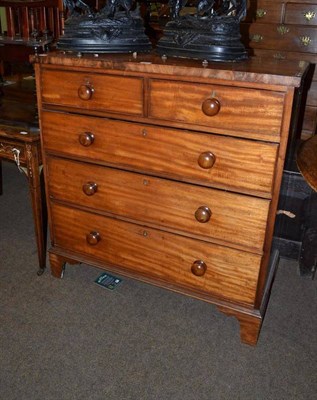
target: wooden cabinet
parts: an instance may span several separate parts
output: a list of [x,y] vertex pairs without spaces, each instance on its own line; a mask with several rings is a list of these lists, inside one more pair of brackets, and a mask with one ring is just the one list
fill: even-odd
[[49,254],[53,276],[61,277],[66,263],[84,262],[194,297],[217,305],[221,311],[236,317],[240,323],[242,341],[251,344],[256,344],[273,276],[270,260],[272,235],[290,123],[295,88],[299,87],[307,65],[280,61],[260,63],[257,59],[238,64],[213,64],[203,67],[199,61],[163,60],[157,56],[143,54],[135,59],[128,55],[79,57],[56,53],[35,59],[35,64],[52,245]]
[[308,76],[306,88],[304,90],[303,103],[301,107],[301,116],[297,136],[306,139],[316,134],[317,122],[317,100],[316,96],[317,84],[317,71],[315,67],[317,60],[317,2],[313,0],[250,0],[248,6],[248,11],[246,19],[241,25],[241,29],[243,41],[250,50],[250,54],[261,57],[271,57],[277,59],[305,60],[312,63]]

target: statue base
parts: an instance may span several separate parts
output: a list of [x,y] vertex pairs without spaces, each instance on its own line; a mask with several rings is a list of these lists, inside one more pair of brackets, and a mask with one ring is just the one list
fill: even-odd
[[135,15],[127,16],[125,12],[117,13],[115,17],[111,18],[105,16],[100,13],[93,15],[74,15],[65,21],[65,26],[64,33],[60,38],[57,44],[58,49],[66,51],[74,51],[82,53],[121,53],[148,52],[152,50],[152,47],[148,37],[145,35],[143,21],[141,17]]
[[240,40],[240,24],[239,19],[231,16],[215,17],[208,18],[192,16],[185,16],[167,23],[162,36],[157,45],[157,52],[162,55],[177,57],[190,58],[214,61],[230,62],[247,60],[248,56],[246,49]]

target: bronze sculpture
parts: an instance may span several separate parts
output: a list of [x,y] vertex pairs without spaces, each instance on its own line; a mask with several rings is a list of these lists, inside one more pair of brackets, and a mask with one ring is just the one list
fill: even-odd
[[160,54],[168,56],[193,58],[216,61],[240,61],[249,58],[246,51],[240,40],[240,21],[246,16],[247,0],[199,0],[197,4],[196,14],[180,16],[180,12],[186,3],[186,0],[170,0],[171,16],[172,19],[166,24],[162,38],[158,41],[157,50]]
[[134,0],[108,0],[106,5],[100,10],[95,12],[82,0],[64,0],[65,5],[69,11],[69,17],[66,19],[64,33],[60,38],[57,44],[57,48],[66,51],[76,51],[80,53],[122,53],[147,52],[151,50],[151,44],[144,31],[144,24],[137,6],[133,11]]

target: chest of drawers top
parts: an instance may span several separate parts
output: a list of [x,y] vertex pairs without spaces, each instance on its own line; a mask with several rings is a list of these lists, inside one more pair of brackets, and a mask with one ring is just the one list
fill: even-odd
[[[113,74],[119,74],[123,76],[134,76],[148,74],[150,77],[155,75],[167,79],[204,82],[212,83],[216,81],[219,83],[227,83],[233,86],[240,86],[243,82],[246,87],[255,85],[261,88],[264,85],[276,86],[277,90],[282,87],[291,86],[296,87],[300,86],[301,79],[308,65],[303,62],[293,62],[285,61],[281,63],[277,60],[266,60],[259,57],[255,58],[252,57],[246,61],[237,63],[219,63],[185,59],[172,58],[166,59],[155,54],[138,54],[134,56],[129,54],[115,55],[98,55],[98,58],[88,54],[83,57],[79,56],[66,54],[62,52],[52,52],[47,54],[43,54],[39,56],[33,56],[33,61],[37,64],[41,64],[43,69],[50,69],[69,70],[73,68],[77,71]],[[59,87],[64,89],[68,82],[63,82]]]

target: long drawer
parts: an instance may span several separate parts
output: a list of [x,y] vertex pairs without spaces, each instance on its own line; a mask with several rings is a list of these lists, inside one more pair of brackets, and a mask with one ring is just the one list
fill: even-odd
[[268,210],[270,202],[263,199],[180,183],[145,175],[122,171],[110,168],[90,165],[51,157],[47,161],[48,165],[47,178],[51,198],[79,206],[110,213],[116,216],[127,218],[169,229],[187,235],[198,235],[208,240],[212,239],[229,244],[236,244],[257,252],[262,253]]
[[143,116],[143,79],[134,77],[126,77],[111,75],[87,73],[58,71],[43,70],[41,74],[42,90],[42,101],[45,103],[71,107],[82,110],[106,111],[114,113],[121,113],[140,116]]
[[312,1],[311,4],[303,4],[302,0],[298,0],[298,2],[293,4],[285,1],[286,10],[285,8],[285,17],[284,22],[287,24],[296,24],[313,26],[317,26],[317,4]]
[[282,23],[289,24],[313,26],[317,25],[317,5],[313,0],[309,1],[298,0],[296,1],[281,0],[277,1],[267,0],[250,0],[247,9],[247,16],[244,22],[252,22],[254,21],[272,24]]
[[112,120],[44,111],[42,115],[42,126],[44,146],[47,152],[54,152],[64,155],[84,159],[139,171],[144,171],[179,180],[248,193],[262,195],[267,198],[271,197],[273,178],[278,148],[277,144],[259,142],[222,136],[133,124]]
[[118,266],[123,270],[134,272],[141,276],[149,277],[176,287],[187,288],[203,293],[247,304],[253,304],[254,302],[261,257],[254,254],[240,251],[169,233],[154,229],[144,228],[138,225],[109,218],[55,204],[51,206],[51,212],[54,222],[53,228],[54,246],[81,254],[108,264]]
[[247,24],[242,25],[242,34],[246,40],[248,36],[250,40],[249,47],[254,48],[271,49],[285,51],[309,53],[315,54],[317,51],[317,46],[315,38],[316,32],[316,28],[310,27],[305,27],[297,25],[272,25],[257,23]]

